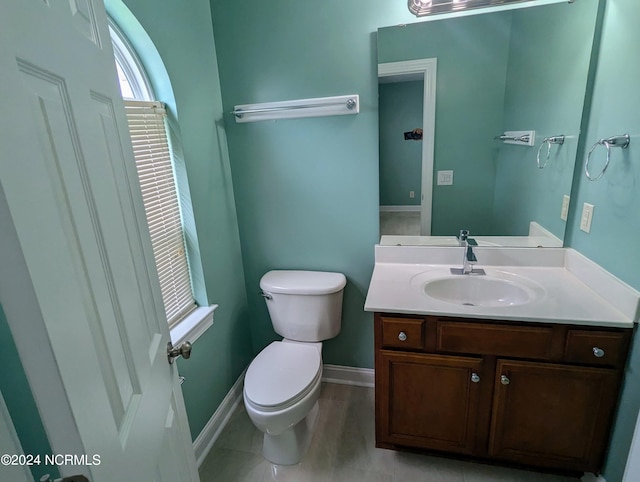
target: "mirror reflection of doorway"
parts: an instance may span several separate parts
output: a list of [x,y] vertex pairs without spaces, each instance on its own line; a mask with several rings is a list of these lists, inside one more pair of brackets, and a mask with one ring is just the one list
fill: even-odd
[[416,80],[408,76],[380,78],[379,91],[379,113],[380,235],[420,235],[420,208],[422,196],[421,186],[422,158],[422,137],[414,134],[418,130],[422,131],[424,82],[422,78]]
[[[433,183],[435,118],[437,58],[385,63],[378,64],[379,97],[380,169],[380,235],[431,235]],[[421,130],[421,138],[415,137],[416,130]]]

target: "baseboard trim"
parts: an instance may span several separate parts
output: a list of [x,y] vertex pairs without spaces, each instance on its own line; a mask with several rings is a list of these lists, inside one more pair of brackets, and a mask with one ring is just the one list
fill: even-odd
[[[246,368],[229,391],[219,406],[193,443],[197,466],[200,467],[237,407],[242,401],[242,390]],[[370,369],[324,364],[322,382],[369,387],[374,387],[374,370]]]
[[246,368],[236,381],[219,406],[193,443],[197,466],[200,467],[224,428],[229,421],[232,415],[242,400],[243,385]]
[[328,364],[324,364],[322,381],[325,382],[351,385],[367,387],[374,387],[375,380],[374,369],[352,367],[335,365]]

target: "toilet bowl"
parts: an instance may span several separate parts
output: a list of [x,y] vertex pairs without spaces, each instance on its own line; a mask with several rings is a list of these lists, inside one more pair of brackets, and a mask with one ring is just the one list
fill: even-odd
[[317,415],[322,373],[322,341],[336,336],[340,329],[341,320],[342,292],[346,282],[344,274],[304,271],[270,271],[261,278],[260,284],[275,331],[285,338],[281,341],[273,342],[261,351],[251,363],[245,375],[243,397],[247,413],[256,427],[263,432],[263,456],[273,463],[280,465],[293,465],[300,461],[310,443]]
[[255,426],[264,433],[263,442],[263,454],[266,459],[278,465],[292,465],[298,463],[309,445],[314,426],[321,385],[322,365],[320,353],[321,343],[298,343],[284,340],[280,342],[274,342],[264,349],[250,365],[245,376],[245,384],[243,395],[246,411]]

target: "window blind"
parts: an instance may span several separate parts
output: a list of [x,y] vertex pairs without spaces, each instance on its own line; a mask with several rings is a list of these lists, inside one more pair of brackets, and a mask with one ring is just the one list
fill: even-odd
[[125,100],[125,108],[142,195],[159,279],[164,306],[169,326],[174,325],[196,307],[194,300],[185,248],[179,203],[165,123],[165,111],[163,103],[132,100]]

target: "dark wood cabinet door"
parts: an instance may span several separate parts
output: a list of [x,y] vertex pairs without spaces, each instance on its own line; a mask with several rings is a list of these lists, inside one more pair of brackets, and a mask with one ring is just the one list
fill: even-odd
[[382,350],[379,354],[379,361],[376,394],[378,421],[376,434],[378,443],[400,445],[469,454],[473,453],[476,443],[479,399],[483,384],[491,391],[493,381],[491,376],[485,377],[482,371],[483,363],[481,358],[402,353]]
[[497,360],[489,450],[490,456],[536,466],[562,468],[572,470],[597,471],[600,466],[618,391],[618,375],[615,370],[600,368],[581,367],[540,363]]

